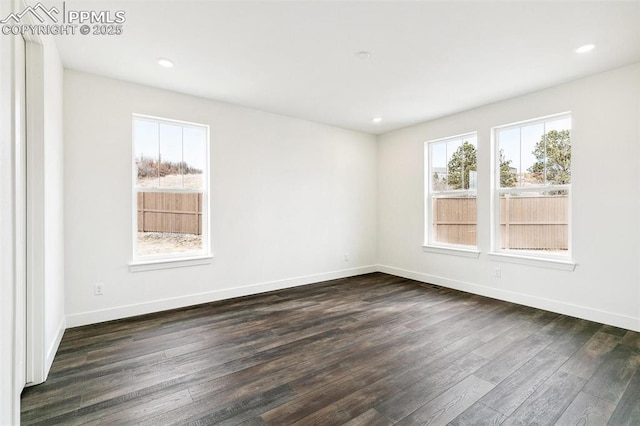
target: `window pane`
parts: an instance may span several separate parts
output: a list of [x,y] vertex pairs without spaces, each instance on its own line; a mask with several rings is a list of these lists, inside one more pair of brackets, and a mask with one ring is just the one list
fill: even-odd
[[571,138],[570,129],[559,129],[547,130],[544,136],[544,140],[546,152],[545,176],[547,184],[554,185],[562,185],[571,183]]
[[544,134],[544,123],[540,123],[532,125],[521,127],[521,164],[522,170],[518,177],[519,186],[528,186],[545,184],[544,175],[544,157],[545,153],[544,144],[542,141]]
[[447,175],[446,171],[447,167],[446,146],[446,142],[430,143],[431,157],[432,189],[434,191],[439,191],[446,190]]
[[209,239],[203,237],[203,232],[207,232],[206,210],[207,210],[206,182],[208,174],[208,130],[206,126],[201,126],[148,118],[134,117],[134,156],[138,171],[135,189],[137,221],[135,238],[137,250],[135,254],[135,258],[152,256],[158,258],[187,254],[206,254],[207,250],[204,243]]
[[184,188],[199,189],[204,188],[203,173],[205,167],[206,151],[205,147],[206,139],[206,130],[202,128],[184,127],[183,134],[184,141],[183,150],[184,165],[183,169],[184,177]]
[[456,140],[451,140],[446,143],[447,155],[447,190],[456,190],[463,189],[463,175],[462,170],[463,162],[462,139],[454,139]]
[[570,136],[571,116],[565,115],[547,120],[542,119],[496,131],[497,148],[500,156],[500,181],[497,193],[499,204],[496,221],[498,240],[495,245],[501,249],[519,252],[526,252],[530,255],[543,254],[566,256],[569,249],[569,189],[565,186],[571,183],[570,175],[571,151]]
[[438,196],[432,198],[432,241],[441,243],[466,245],[473,246],[477,245],[477,204],[475,196]]
[[455,137],[435,142],[428,143],[430,157],[428,173],[431,179],[431,187],[428,196],[428,214],[429,222],[426,226],[428,230],[428,242],[438,244],[476,246],[477,211],[475,190],[477,186],[477,138],[475,134],[462,137]]
[[158,167],[159,159],[159,124],[143,120],[134,120],[135,159],[137,171],[137,179],[136,184],[140,187],[157,187],[159,183],[159,171]]
[[463,156],[463,164],[462,168],[463,174],[463,189],[477,189],[477,137],[473,136],[474,137],[464,137],[462,146]]
[[521,171],[520,164],[521,153],[520,146],[520,129],[498,130],[498,147],[499,181],[500,187],[514,187],[518,182],[518,177]]
[[203,250],[202,239],[202,193],[146,192],[141,191],[137,195],[138,223],[138,233],[137,238],[138,256],[156,255],[195,252]]
[[539,193],[517,193],[501,194],[499,214],[500,223],[500,245],[501,249],[517,250],[551,254],[564,254],[568,249],[569,203],[568,191],[543,191]]
[[160,168],[159,172],[160,178],[160,187],[168,188],[183,187],[182,179],[183,171],[182,146],[182,127],[176,125],[160,124]]
[[460,137],[454,137],[444,140],[426,143],[429,154],[429,172],[431,180],[431,186],[427,195],[429,224],[427,224],[428,234],[428,243],[436,244],[476,246],[477,213],[475,189],[477,188],[477,138],[475,134]]

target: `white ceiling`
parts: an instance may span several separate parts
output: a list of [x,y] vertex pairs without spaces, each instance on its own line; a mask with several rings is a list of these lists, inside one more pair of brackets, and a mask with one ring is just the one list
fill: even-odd
[[[337,126],[377,134],[532,91],[602,71],[640,61],[640,1],[422,1],[394,2],[336,1],[228,1],[66,1],[67,10],[125,10],[127,18],[122,36],[58,36],[54,37],[65,67]],[[159,56],[173,59],[176,67],[166,70],[156,64]],[[587,43],[597,44],[591,53],[580,55],[574,49]],[[371,51],[371,57],[365,61],[354,54],[359,51]],[[375,116],[383,117],[380,124],[370,122]],[[61,1],[42,2],[60,7]]]

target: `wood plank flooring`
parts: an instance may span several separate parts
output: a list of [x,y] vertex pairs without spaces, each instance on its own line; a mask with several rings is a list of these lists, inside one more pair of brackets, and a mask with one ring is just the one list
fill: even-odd
[[380,273],[376,273],[265,294],[66,330],[47,382],[24,390],[22,397],[22,423],[28,425],[208,425],[389,425],[393,424],[468,425],[640,425],[640,333],[412,281]]

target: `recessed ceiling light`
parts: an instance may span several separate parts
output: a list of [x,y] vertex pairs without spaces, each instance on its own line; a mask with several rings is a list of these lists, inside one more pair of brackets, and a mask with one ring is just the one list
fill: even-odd
[[372,123],[377,124],[379,124],[382,120],[382,118],[380,117],[376,117],[372,119]]
[[174,66],[174,64],[171,60],[164,58],[159,58],[157,61],[159,65],[166,68],[170,68]]
[[358,51],[360,52],[356,52],[355,55],[358,59],[365,60],[369,59],[371,56],[371,52],[367,51]]
[[585,53],[589,52],[594,49],[595,45],[593,44],[588,44],[581,46],[575,50],[577,54],[578,53]]

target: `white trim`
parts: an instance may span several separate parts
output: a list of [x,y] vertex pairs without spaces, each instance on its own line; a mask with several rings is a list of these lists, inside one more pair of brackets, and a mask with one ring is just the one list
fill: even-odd
[[[187,258],[195,260],[192,264],[203,264],[200,260],[212,256],[211,232],[210,183],[211,176],[210,161],[211,143],[210,136],[211,132],[208,124],[197,123],[133,113],[131,122],[132,176],[132,260],[130,264],[130,272],[186,266],[191,265],[176,263],[172,266],[158,266],[162,263],[185,261]],[[145,121],[160,125],[167,124],[181,127],[184,136],[184,127],[204,129],[205,133],[204,172],[202,188],[196,190],[184,188],[140,187],[137,184],[136,147],[135,135],[136,129],[135,124],[138,120]],[[202,234],[202,249],[192,253],[173,253],[142,256],[138,255],[138,212],[137,205],[139,192],[201,193],[202,195]],[[158,265],[154,267],[148,266],[142,267],[137,265],[150,265],[152,264]],[[184,140],[182,136],[181,143],[184,145]]]
[[440,254],[457,256],[471,258],[478,258],[480,254],[479,250],[455,246],[443,246],[427,245],[423,245],[423,251],[427,252]]
[[640,331],[640,319],[612,312],[557,301],[489,287],[469,282],[454,280],[439,276],[383,265],[378,265],[378,271],[401,277],[454,289],[492,298],[545,310],[623,328],[630,330]]
[[374,265],[285,279],[230,288],[160,300],[102,310],[80,313],[67,316],[67,327],[73,327],[112,320],[161,311],[217,301],[238,297],[253,295],[261,293],[342,278],[377,272],[377,267]]
[[17,388],[20,392],[26,383],[27,337],[27,317],[26,313],[27,301],[27,230],[26,216],[27,194],[26,180],[27,172],[27,122],[26,67],[27,63],[26,56],[27,42],[21,37],[15,37],[15,50],[14,54],[15,62],[14,88],[15,96],[14,102],[15,114],[14,165],[14,230],[15,292],[16,308],[15,353],[16,359],[15,364]]
[[528,119],[514,122],[493,127],[491,129],[492,133],[495,130],[509,130],[513,128],[518,128],[524,126],[540,123],[543,123],[566,115],[571,116],[571,110],[552,114],[546,116],[538,117],[532,119]]
[[[460,140],[461,145],[465,143],[465,138],[474,138],[475,142],[474,146],[477,153],[478,137],[478,131],[473,131],[458,135],[426,141],[423,144],[424,152],[423,177],[424,189],[423,187],[424,201],[423,221],[424,225],[423,233],[424,243],[425,251],[431,251],[443,254],[453,254],[442,251],[429,250],[430,248],[439,249],[438,241],[434,241],[433,228],[433,200],[436,198],[442,198],[460,196],[466,196],[478,199],[476,181],[476,188],[453,190],[449,190],[433,191],[433,173],[431,161],[433,146],[438,143],[444,143],[455,140]],[[477,245],[470,247],[466,250],[477,251]],[[476,229],[480,228],[476,216]],[[450,245],[454,250],[457,245]]]
[[567,184],[555,185],[551,184],[549,185],[537,185],[514,187],[503,187],[497,188],[497,192],[501,194],[514,193],[541,192],[552,191],[571,191],[571,185]]
[[447,141],[455,139],[464,139],[464,138],[469,136],[473,136],[477,137],[477,131],[472,131],[468,132],[462,133],[461,134],[444,137],[439,138],[430,140],[423,142],[426,144],[430,144],[430,143]]
[[207,255],[209,256],[185,257],[170,259],[165,258],[154,260],[148,260],[146,261],[142,260],[129,263],[129,268],[130,272],[139,272],[155,270],[185,267],[209,264],[212,262],[213,256]]
[[640,318],[633,317],[586,307],[494,288],[486,286],[384,265],[373,265],[355,268],[267,282],[154,301],[70,315],[66,316],[66,327],[74,327],[178,308],[250,295],[336,279],[376,272],[381,272],[418,281],[442,286],[483,296],[572,316],[640,332]]
[[[555,267],[550,265],[556,265],[555,269],[573,270],[576,264],[572,262],[572,188],[572,184],[552,185],[541,185],[506,187],[500,187],[500,153],[498,131],[520,129],[525,126],[542,123],[543,125],[552,120],[563,117],[573,120],[571,111],[563,112],[493,127],[490,128],[491,142],[491,196],[492,200],[490,209],[491,225],[491,251],[490,255],[503,256],[510,256],[512,263],[520,263],[525,265],[545,267]],[[549,191],[551,190],[564,190],[568,192],[568,249],[566,253],[560,256],[547,255],[537,256],[533,253],[527,256],[511,249],[500,249],[501,241],[500,195],[505,194]],[[572,269],[566,269],[570,265]],[[565,265],[564,267],[558,265]]]
[[498,253],[489,253],[489,257],[491,261],[512,263],[529,266],[567,271],[574,271],[576,266],[575,262],[568,260],[562,260],[554,258],[546,258],[538,256],[533,256],[517,255],[509,253]]
[[472,197],[470,196],[477,197],[477,189],[458,189],[456,190],[445,190],[432,192],[431,195],[435,197],[438,196],[441,198],[452,197],[467,196]]
[[208,125],[200,123],[192,122],[184,120],[176,119],[171,119],[163,117],[149,115],[136,113],[133,113],[133,117],[150,122],[156,123],[159,122],[172,125],[176,125],[196,127],[209,127]]
[[45,363],[45,369],[47,377],[50,370],[56,354],[66,329],[66,319],[64,316],[57,329],[56,336],[51,345],[47,351],[47,355]]
[[142,187],[134,186],[134,190],[138,191],[147,192],[158,192],[181,193],[202,193],[202,190],[186,188],[177,188],[179,187],[172,188],[168,187],[164,188],[160,187]]
[[44,53],[42,44],[30,40],[26,44],[27,60],[26,64],[27,70],[27,184],[27,205],[26,209],[27,223],[27,336],[26,383],[35,384],[44,382],[46,375],[45,332],[45,279],[44,266],[45,249],[44,232],[45,228],[44,157]]

